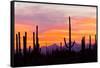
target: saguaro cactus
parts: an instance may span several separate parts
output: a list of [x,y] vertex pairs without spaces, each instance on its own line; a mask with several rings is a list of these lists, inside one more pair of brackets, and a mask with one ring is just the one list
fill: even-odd
[[20,36],[20,32],[18,32],[18,42],[19,52],[21,52],[21,45]]
[[31,46],[29,46],[29,53],[31,53]]
[[97,47],[97,38],[95,33],[95,44]]
[[27,32],[25,32],[25,36],[23,36],[23,49],[24,55],[26,55],[27,49]]
[[35,51],[35,32],[33,32],[33,48]]
[[93,49],[97,51],[97,38],[95,34],[95,42],[93,47],[95,48]]
[[36,27],[36,48],[38,52],[39,50],[39,43],[38,32],[38,24]]
[[91,35],[89,35],[89,50],[91,50]]
[[85,48],[85,37],[82,37],[81,44],[81,51],[84,52]]
[[75,41],[70,45],[68,46],[66,42],[66,39],[64,37],[64,41],[65,45],[69,50],[70,53],[71,51],[71,50],[75,43]]
[[69,46],[71,46],[71,24],[70,15],[69,18]]
[[16,53],[18,53],[18,48],[19,50],[18,45],[18,35],[16,33]]
[[69,15],[69,46],[67,45],[66,40],[64,37],[64,42],[66,47],[69,48],[69,52],[71,52],[71,48],[74,46],[75,42],[75,40],[71,45],[71,19]]

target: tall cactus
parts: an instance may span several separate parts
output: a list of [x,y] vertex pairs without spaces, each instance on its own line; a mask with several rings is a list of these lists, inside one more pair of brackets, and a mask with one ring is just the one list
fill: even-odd
[[97,47],[97,37],[95,33],[95,44]]
[[38,24],[36,27],[36,48],[38,52],[39,50],[39,43],[38,32]]
[[18,45],[19,49],[19,52],[21,52],[21,45],[20,36],[20,32],[18,32],[18,43],[19,47]]
[[91,50],[91,35],[89,35],[89,50]]
[[[69,46],[71,47],[71,20],[69,15]],[[71,49],[72,48],[70,48],[70,49]]]
[[81,44],[81,51],[84,52],[85,50],[85,37],[82,37]]
[[29,46],[29,51],[27,52],[31,53],[31,46]]
[[64,37],[64,42],[66,47],[69,48],[69,52],[71,52],[71,48],[74,46],[75,42],[75,40],[71,45],[71,19],[69,15],[69,46],[67,45],[66,40]]
[[27,49],[27,32],[25,32],[25,36],[23,36],[23,49],[24,55],[26,55]]
[[97,38],[95,33],[95,41],[94,46],[94,50],[97,50]]
[[33,32],[33,48],[35,51],[35,32]]
[[19,49],[18,46],[18,35],[16,33],[16,53],[20,52],[17,50]]

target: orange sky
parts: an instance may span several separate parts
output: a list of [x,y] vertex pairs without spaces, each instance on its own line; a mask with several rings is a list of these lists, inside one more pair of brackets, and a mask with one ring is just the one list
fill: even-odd
[[[24,32],[27,32],[28,34],[28,41],[27,46],[32,46],[32,32],[35,32],[36,30],[36,25],[38,25],[39,31],[39,41],[40,47],[43,46],[45,46],[47,44],[48,46],[53,44],[55,43],[59,45],[61,41],[64,45],[64,39],[63,41],[64,37],[65,37],[68,43],[68,37],[69,39],[68,32],[68,17],[70,13],[71,18],[72,34],[72,41],[74,41],[74,40],[78,43],[82,42],[81,41],[82,36],[85,36],[86,38],[86,43],[88,43],[89,37],[90,34],[92,38],[92,43],[94,43],[96,31],[96,12],[94,7],[88,8],[90,7],[83,7],[83,9],[79,6],[74,6],[76,7],[76,11],[74,7],[73,9],[73,6],[69,6],[65,9],[61,7],[55,6],[55,5],[53,6],[57,8],[55,9],[51,8],[49,4],[47,8],[44,4],[43,7],[41,7],[37,5],[38,8],[33,8],[37,6],[33,4],[29,5],[25,5],[24,8],[22,4],[16,4],[15,13],[15,35],[18,32],[22,33],[21,34],[21,48],[22,46],[22,42],[23,44],[22,37],[24,34]],[[24,12],[23,13],[19,13],[22,12],[22,11],[24,10]],[[49,9],[46,11],[44,10]],[[30,8],[25,8],[28,7]],[[40,10],[41,12],[38,11]],[[65,5],[64,7],[66,7]],[[34,14],[33,12],[34,10]],[[35,12],[36,11],[38,12]],[[15,40],[16,42],[16,39]]]
[[[94,23],[96,23],[95,19],[85,19],[87,20],[82,20],[82,21],[83,22],[87,22],[87,25],[86,23],[80,23],[81,21],[78,21],[73,24],[72,25],[72,40],[74,40],[79,43],[81,42],[82,35],[83,36],[87,37],[86,38],[86,40],[87,44],[89,39],[88,38],[90,34],[92,37],[92,43],[94,43],[95,37],[94,37],[96,33],[96,24]],[[53,45],[51,44],[55,43],[59,45],[61,41],[64,45],[63,37],[64,39],[64,36],[67,40],[68,43],[68,37],[69,39],[68,32],[68,26],[66,22],[66,25],[63,25],[67,27],[58,28],[60,27],[58,27],[54,29],[51,28],[51,29],[41,33],[40,31],[39,34],[39,40],[40,46],[45,46],[46,44],[49,45]],[[19,32],[21,33],[21,43],[24,43],[22,41],[22,37],[24,34],[24,32],[28,32],[28,46],[32,45],[32,32],[35,32],[35,25],[29,25],[19,24],[15,24],[15,35],[18,31]],[[74,22],[73,20],[72,22]]]

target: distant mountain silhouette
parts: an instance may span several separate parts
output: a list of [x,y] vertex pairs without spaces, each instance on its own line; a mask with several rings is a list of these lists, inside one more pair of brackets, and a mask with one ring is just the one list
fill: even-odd
[[47,46],[45,46],[41,47],[41,53],[46,54],[46,51],[50,52],[49,53],[54,50],[59,49],[60,49],[59,44],[58,46],[55,42],[54,44]]
[[[49,53],[56,50],[56,49],[60,50],[60,46],[55,43],[54,44],[47,46],[45,46],[41,47],[41,52],[42,54],[46,54],[46,51],[50,52]],[[81,44],[77,43],[73,44],[75,45],[72,49],[72,51],[79,52],[81,49]],[[62,49],[68,50],[65,45],[62,45]],[[86,44],[86,48],[88,48],[88,45],[90,44]],[[69,44],[68,42],[67,44]],[[93,46],[92,47],[93,49]]]

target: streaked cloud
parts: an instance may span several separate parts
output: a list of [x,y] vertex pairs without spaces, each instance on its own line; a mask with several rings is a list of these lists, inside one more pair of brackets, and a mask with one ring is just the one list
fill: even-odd
[[[21,37],[25,31],[28,32],[28,42],[30,46],[32,43],[32,34],[33,30],[35,33],[35,26],[38,25],[39,27],[39,38],[41,39],[39,39],[41,46],[44,45],[45,45],[46,41],[49,45],[53,43],[55,42],[58,43],[61,41],[62,43],[63,41],[64,36],[67,40],[68,42],[68,16],[71,16],[72,34],[72,40],[77,40],[75,41],[80,42],[82,36],[84,36],[88,37],[89,36],[87,35],[92,35],[93,37],[92,36],[92,41],[94,41],[94,36],[96,33],[96,8],[94,7],[75,6],[65,5],[58,5],[44,4],[28,3],[24,3],[16,2],[15,5],[15,24],[16,22],[15,27],[15,33],[20,32],[21,32]],[[88,40],[88,39],[87,37],[87,42]]]

